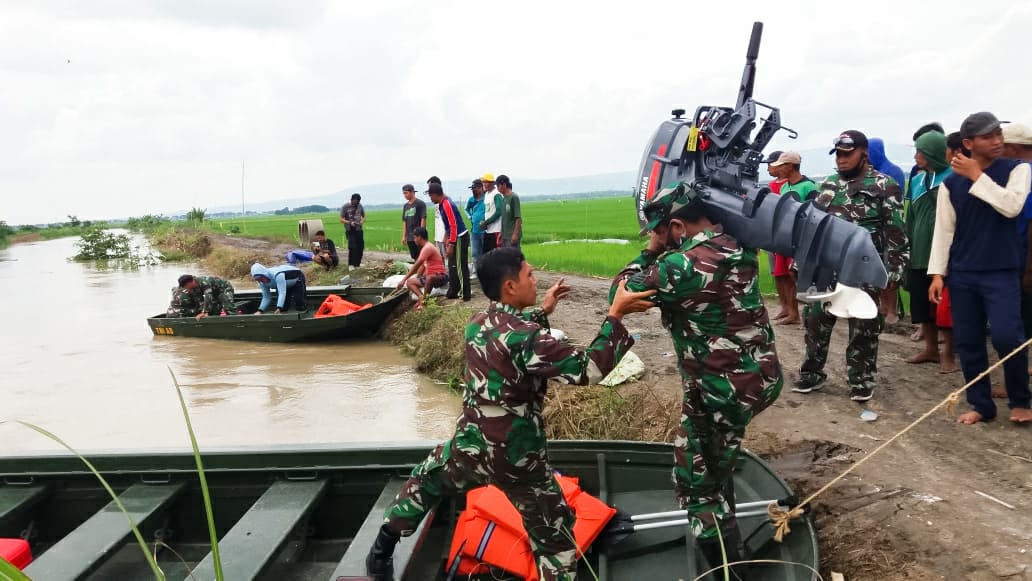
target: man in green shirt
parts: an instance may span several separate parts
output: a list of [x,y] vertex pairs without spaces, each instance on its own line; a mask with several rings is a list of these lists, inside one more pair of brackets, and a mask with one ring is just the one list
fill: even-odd
[[[781,310],[775,318],[776,324],[799,324],[801,319],[796,298],[797,286],[795,272],[791,269],[792,261],[791,257],[780,255],[773,255],[774,263],[773,274]],[[791,195],[801,203],[807,201],[816,189],[816,184],[800,172],[801,155],[794,151],[785,151],[780,154],[777,160],[770,163],[771,171],[775,171],[783,181],[780,190],[780,195]]]
[[519,248],[522,237],[522,217],[519,196],[512,189],[511,180],[505,175],[499,175],[496,182],[496,186],[503,197],[504,203],[501,220],[501,246],[506,247],[514,247]]

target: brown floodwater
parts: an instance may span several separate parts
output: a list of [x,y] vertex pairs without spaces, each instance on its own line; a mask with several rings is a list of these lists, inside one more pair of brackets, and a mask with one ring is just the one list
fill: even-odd
[[[178,275],[192,270],[191,265],[163,265],[132,270],[105,270],[66,260],[76,252],[74,238],[15,245],[0,251],[0,280],[4,309],[0,348],[0,420],[20,420],[38,424],[82,450],[178,448],[190,445],[169,369],[174,372],[182,388],[201,448],[246,445],[431,440],[449,436],[461,405],[458,395],[416,373],[411,361],[386,342],[370,341],[324,344],[272,344],[153,336],[145,319],[164,310]],[[0,454],[59,448],[55,443],[20,425],[0,423]]]

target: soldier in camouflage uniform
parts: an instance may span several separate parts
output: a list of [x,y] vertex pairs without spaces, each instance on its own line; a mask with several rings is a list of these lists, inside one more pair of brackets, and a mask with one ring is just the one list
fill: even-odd
[[459,495],[472,488],[491,483],[502,490],[521,514],[542,580],[573,580],[577,566],[572,531],[574,519],[549,466],[542,410],[549,378],[581,386],[601,379],[612,370],[633,343],[621,321],[625,314],[650,309],[649,292],[631,293],[620,288],[596,338],[582,351],[550,336],[547,317],[570,289],[560,281],[548,290],[540,308],[528,309],[536,303],[536,282],[531,267],[517,248],[502,248],[486,254],[477,262],[477,273],[485,295],[493,301],[486,310],[473,316],[465,331],[466,343],[463,411],[456,423],[455,437],[437,446],[412,474],[385,515],[384,523],[366,561],[369,574],[382,577],[390,573],[390,557],[400,536],[409,536],[442,497]]
[[211,314],[217,313],[223,316],[235,311],[234,288],[231,283],[218,277],[196,276],[185,274],[178,279],[179,286],[174,288],[172,302],[166,314],[171,317],[193,316],[198,320]]
[[[835,153],[838,172],[824,180],[815,194],[814,203],[830,214],[858,224],[869,231],[888,271],[890,285],[899,284],[909,259],[908,241],[904,229],[900,187],[891,177],[874,170],[867,157],[867,137],[859,131],[850,130],[842,133],[835,141],[831,153]],[[882,330],[884,318],[880,313],[876,319],[849,319],[849,342],[846,352],[847,371],[851,399],[855,401],[871,400],[875,386],[879,334]],[[808,393],[822,388],[828,375],[824,372],[832,330],[837,319],[817,303],[811,303],[805,309],[806,357],[802,365],[799,379],[792,388],[795,392]],[[880,289],[864,288],[878,306]]]
[[649,221],[642,233],[652,232],[647,248],[616,277],[616,283],[626,280],[627,290],[658,290],[654,298],[661,308],[663,325],[669,330],[679,362],[683,388],[681,424],[675,442],[673,479],[679,504],[691,518],[691,529],[711,564],[719,559],[718,530],[723,536],[732,561],[740,549],[734,514],[733,468],[749,421],[777,398],[784,383],[769,318],[759,290],[757,251],[742,247],[737,240],[723,232],[723,227],[710,221],[695,191],[684,183],[661,190],[643,210]]

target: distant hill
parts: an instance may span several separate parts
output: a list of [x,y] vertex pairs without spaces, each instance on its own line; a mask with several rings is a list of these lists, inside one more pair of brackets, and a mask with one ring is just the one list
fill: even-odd
[[[602,195],[610,195],[614,192],[624,192],[630,196],[635,182],[635,172],[627,171],[585,176],[544,179],[527,179],[511,176],[514,190],[522,197],[552,196],[570,194],[598,193]],[[351,186],[330,194],[317,196],[275,200],[264,202],[247,203],[248,212],[262,212],[312,205],[322,205],[331,208],[338,208],[349,200],[353,193],[361,193],[363,205],[370,207],[389,205],[399,205],[403,203],[401,188],[405,181]],[[446,192],[456,199],[463,200],[470,195],[470,180],[446,180],[443,184]],[[207,209],[209,214],[228,213],[239,213],[239,206],[223,206]],[[418,192],[425,191],[425,177],[418,181],[412,181]]]

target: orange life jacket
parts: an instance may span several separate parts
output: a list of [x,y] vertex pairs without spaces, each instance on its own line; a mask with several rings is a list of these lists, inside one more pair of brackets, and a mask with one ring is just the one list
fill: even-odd
[[32,555],[29,543],[22,539],[6,538],[0,538],[0,557],[13,565],[19,569],[23,569],[32,562]]
[[[487,572],[489,566],[500,568],[531,581],[538,581],[538,571],[521,516],[503,492],[495,486],[490,485],[470,491],[467,495],[467,508],[460,514],[452,541],[448,566],[449,573],[465,575]],[[577,517],[572,532],[578,548],[578,559],[591,544],[617,511],[579,488],[578,479],[557,474],[557,479],[566,501]]]
[[372,306],[372,304],[360,305],[350,302],[335,294],[330,294],[327,297],[316,311],[314,318],[332,317],[348,315],[360,310],[366,309]]

